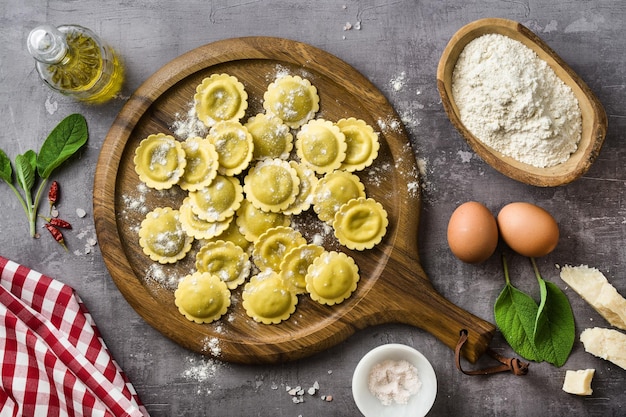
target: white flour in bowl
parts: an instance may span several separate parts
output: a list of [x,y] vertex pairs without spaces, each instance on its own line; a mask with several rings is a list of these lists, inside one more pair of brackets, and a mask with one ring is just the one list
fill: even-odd
[[576,149],[581,136],[582,118],[578,102],[572,90],[556,74],[553,69],[532,50],[520,42],[500,34],[485,34],[471,41],[460,54],[453,73],[452,93],[460,114],[461,121],[474,136],[495,150],[524,163],[538,167],[550,167],[566,161]]

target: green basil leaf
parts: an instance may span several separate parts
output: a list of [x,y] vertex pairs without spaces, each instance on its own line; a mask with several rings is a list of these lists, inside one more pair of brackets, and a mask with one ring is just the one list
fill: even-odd
[[10,159],[3,150],[0,149],[0,178],[9,184],[12,184],[13,180],[12,175],[13,173]]
[[78,151],[86,142],[88,138],[88,131],[85,117],[79,114],[72,114],[61,121],[52,131],[42,145],[37,160],[37,171],[42,179],[47,179],[53,170]]
[[15,163],[17,180],[22,189],[28,194],[34,186],[36,177],[36,164],[37,156],[34,151],[28,150],[26,153],[16,156]]
[[533,334],[534,343],[537,349],[544,360],[558,367],[560,367],[564,365],[573,347],[575,336],[575,326],[573,313],[569,301],[564,293],[554,284],[538,278],[541,296],[541,300],[538,311]]
[[528,360],[538,361],[542,360],[534,344],[533,334],[535,326],[535,320],[538,309],[536,302],[528,295],[514,287],[508,281],[505,287],[497,298],[494,308],[495,321],[507,342],[516,353]]

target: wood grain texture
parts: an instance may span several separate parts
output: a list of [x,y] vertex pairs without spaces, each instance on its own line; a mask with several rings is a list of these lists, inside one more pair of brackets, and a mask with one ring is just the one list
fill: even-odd
[[[419,327],[433,334],[451,348],[456,344],[461,329],[467,329],[471,336],[462,354],[474,363],[487,348],[495,329],[493,325],[452,304],[434,290],[419,263],[417,240],[420,205],[419,193],[410,187],[417,182],[417,167],[406,133],[398,116],[382,94],[366,79],[349,65],[329,54],[305,44],[278,38],[248,37],[216,42],[196,49],[174,60],[155,73],[136,91],[117,117],[104,142],[96,169],[93,194],[95,224],[105,263],[118,287],[135,310],[148,322],[168,337],[191,350],[207,353],[207,340],[218,338],[221,360],[244,363],[273,363],[298,359],[326,349],[342,341],[359,329],[378,324],[396,322]],[[240,304],[240,289],[234,292],[228,320],[221,320],[218,327],[214,324],[201,325],[187,321],[174,306],[172,290],[146,277],[152,263],[138,245],[137,228],[144,215],[125,209],[125,201],[136,192],[139,180],[132,161],[137,144],[150,133],[169,132],[177,116],[188,110],[196,87],[204,77],[220,71],[236,76],[244,85],[251,99],[247,117],[262,111],[261,96],[278,71],[286,71],[308,78],[319,90],[321,107],[318,116],[334,121],[344,117],[357,117],[380,129],[381,151],[373,168],[383,173],[380,179],[366,173],[360,174],[368,195],[381,202],[389,214],[390,226],[383,242],[372,250],[351,253],[360,269],[361,279],[356,292],[348,300],[337,306],[323,306],[301,295],[295,316],[279,325],[258,324],[246,316]],[[165,195],[158,192],[146,193],[145,204],[149,210],[159,206],[179,206],[185,194],[177,187]],[[191,252],[183,261],[165,268],[166,272],[180,277],[192,272],[195,254]],[[313,217],[302,225],[304,237],[311,238],[315,230]]]
[[[581,78],[545,42],[522,24],[508,19],[488,18],[478,20],[464,26],[453,35],[441,56],[437,71],[437,81],[444,108],[452,123],[476,153],[495,169],[511,178],[527,184],[543,187],[559,186],[572,182],[586,173],[598,156],[604,141],[608,125],[607,117],[603,107],[595,95]],[[553,69],[559,78],[569,86],[578,100],[582,116],[582,136],[576,152],[566,161],[552,167],[540,168],[520,162],[510,157],[505,156],[486,145],[476,137],[463,125],[452,94],[452,78],[457,59],[467,44],[477,37],[490,33],[501,34],[521,42],[531,49]]]

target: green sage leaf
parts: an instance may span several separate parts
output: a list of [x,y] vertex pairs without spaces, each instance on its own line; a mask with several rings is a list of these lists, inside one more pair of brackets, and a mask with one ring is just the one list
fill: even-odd
[[541,300],[538,310],[533,335],[534,344],[540,355],[544,360],[558,367],[563,366],[567,360],[572,350],[575,338],[575,327],[574,318],[570,303],[566,296],[559,287],[538,277],[538,280],[540,288]]
[[528,360],[538,361],[542,360],[534,344],[534,336],[535,320],[538,309],[536,302],[530,296],[519,290],[507,282],[505,287],[497,298],[494,308],[494,314],[496,323],[504,337],[513,350],[521,356]]
[[46,179],[49,177],[53,170],[78,151],[86,142],[88,138],[88,133],[87,124],[84,116],[77,114],[72,114],[63,119],[52,131],[42,145],[37,160],[37,172],[41,178]]
[[13,172],[10,159],[2,149],[0,149],[0,178],[9,184],[12,184],[13,180],[12,176]]
[[29,194],[35,183],[36,177],[36,166],[37,156],[35,152],[31,150],[29,150],[23,154],[16,156],[15,161],[16,175],[17,181],[21,188],[28,194]]

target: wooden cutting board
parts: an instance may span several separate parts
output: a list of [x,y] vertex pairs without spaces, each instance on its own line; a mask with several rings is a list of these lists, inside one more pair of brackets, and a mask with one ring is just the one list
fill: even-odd
[[[456,306],[437,293],[420,265],[417,246],[420,205],[416,160],[400,118],[379,90],[354,68],[332,55],[309,45],[285,39],[262,37],[247,37],[220,41],[197,48],[171,61],[143,83],[124,106],[106,136],[96,168],[93,199],[96,230],[104,261],[114,281],[131,306],[151,325],[182,346],[201,353],[214,355],[225,361],[244,363],[274,363],[302,358],[324,350],[341,342],[359,329],[385,323],[403,323],[425,329],[453,349],[463,328],[469,331],[469,339],[461,353],[473,363],[486,351],[495,329],[493,325]],[[165,192],[143,189],[133,166],[134,152],[140,141],[150,134],[161,132],[173,134],[172,127],[190,108],[196,86],[206,77],[214,73],[226,73],[236,76],[244,85],[249,96],[249,107],[246,119],[262,110],[263,93],[279,72],[306,77],[317,87],[320,98],[320,111],[317,116],[332,121],[347,117],[361,118],[380,133],[381,150],[373,166],[359,174],[368,195],[382,204],[388,212],[390,223],[385,239],[373,249],[362,252],[345,250],[357,261],[361,278],[357,290],[349,299],[336,306],[319,305],[304,294],[300,296],[296,312],[290,319],[277,325],[258,324],[246,315],[241,304],[241,289],[234,291],[229,312],[219,322],[201,325],[186,320],[174,305],[173,288],[151,278],[156,266],[139,247],[137,230],[147,211],[164,206],[179,207],[185,194],[177,187]],[[185,259],[173,265],[156,268],[171,279],[193,272],[195,255],[200,245],[198,241]],[[304,236],[309,240],[320,233],[320,223],[311,212],[299,220]],[[332,236],[325,236],[325,246],[331,250],[342,250]]]

